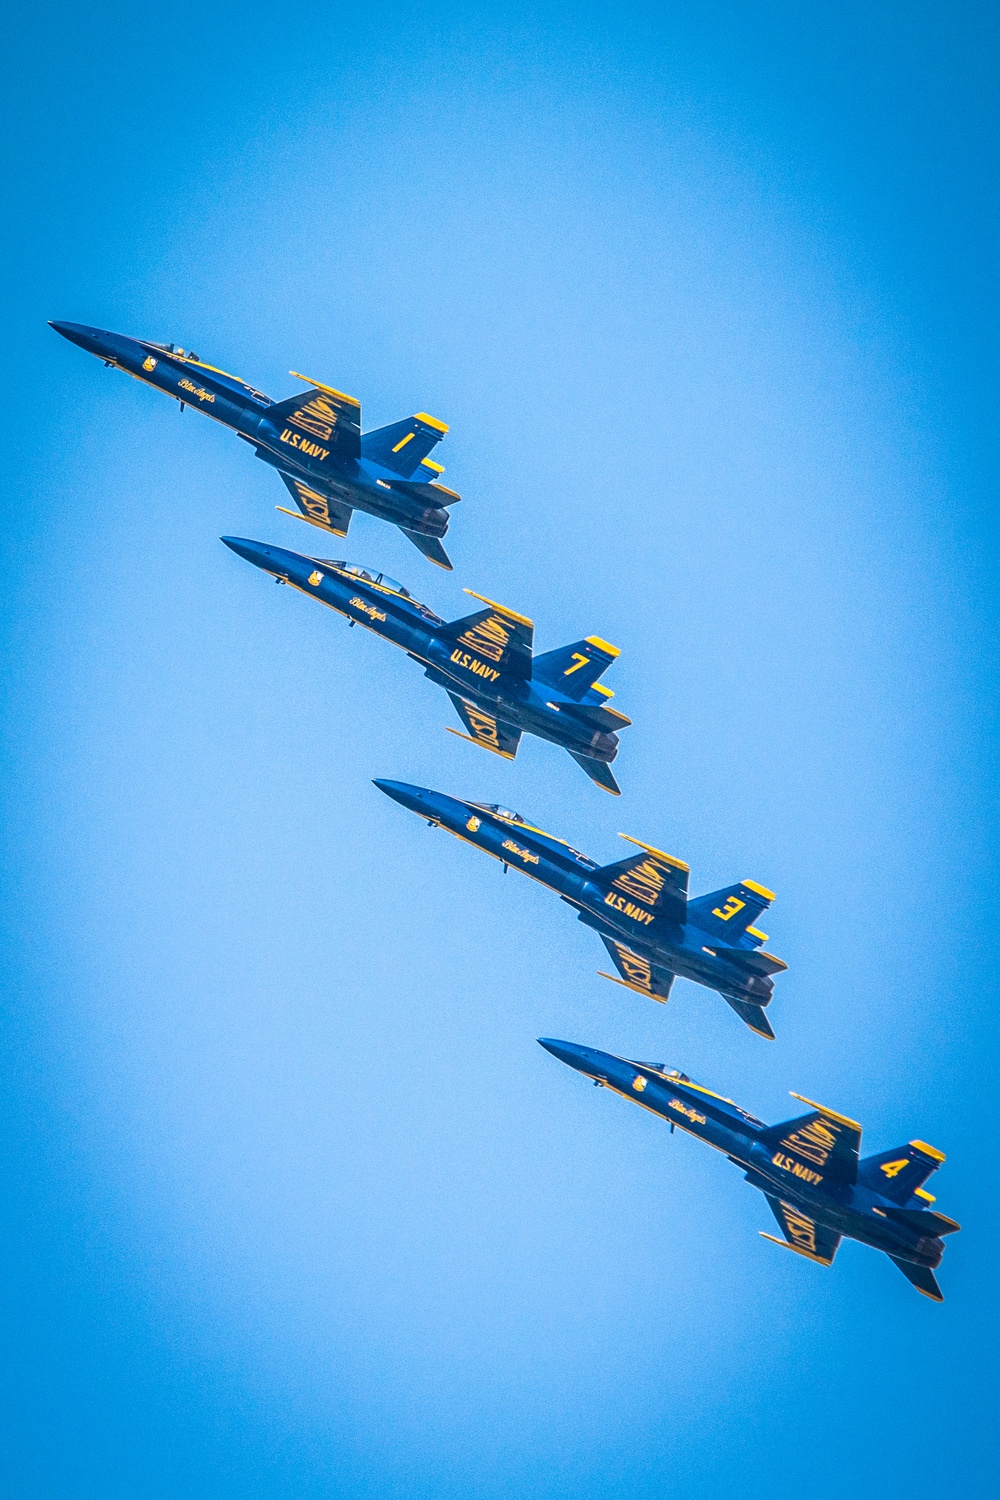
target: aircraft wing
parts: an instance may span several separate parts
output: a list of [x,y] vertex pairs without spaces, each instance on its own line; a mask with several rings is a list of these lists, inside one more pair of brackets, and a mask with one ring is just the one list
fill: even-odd
[[684,924],[689,867],[682,861],[626,835],[621,835],[626,841],[638,845],[643,852],[612,864],[596,868],[590,878],[610,892],[621,892],[621,900],[630,899],[639,901],[644,908],[671,921]]
[[763,1233],[763,1237],[825,1266],[832,1264],[841,1240],[842,1236],[818,1223],[798,1208],[788,1204],[769,1194],[764,1194],[782,1233],[782,1239]]
[[440,639],[454,641],[456,649],[452,659],[467,667],[473,658],[493,665],[498,669],[526,680],[532,675],[533,621],[465,589],[489,607],[446,624],[439,632]]
[[793,1156],[806,1171],[819,1171],[822,1175],[853,1185],[858,1179],[859,1152],[862,1130],[859,1123],[793,1093],[794,1098],[812,1106],[810,1112],[767,1128],[758,1137],[767,1148],[780,1147],[786,1160]]
[[300,481],[282,472],[281,477],[298,508],[301,518],[342,537],[346,537],[353,512],[350,506],[321,494]]
[[[334,389],[314,383],[309,390],[269,407],[266,414],[269,426],[288,433],[291,445],[317,457],[322,453],[324,458],[331,452],[344,459],[358,459],[361,455],[361,405],[356,399]],[[297,379],[307,380],[304,376],[293,373]]]
[[601,934],[602,939],[621,978],[599,972],[604,977],[665,1004],[669,996],[674,977],[673,972],[663,967],[653,964],[643,956],[634,952],[622,943]]
[[464,736],[454,729],[449,731],[507,759],[515,759],[522,731],[499,721],[493,716],[476,706],[467,703],[456,694],[449,692],[450,697],[469,733]]

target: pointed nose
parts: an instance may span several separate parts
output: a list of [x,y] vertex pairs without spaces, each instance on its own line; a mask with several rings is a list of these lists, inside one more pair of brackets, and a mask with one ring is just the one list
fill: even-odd
[[99,352],[102,340],[101,330],[78,324],[69,322],[50,320],[49,326],[68,340],[90,352]]
[[537,1038],[539,1044],[559,1060],[572,1067],[591,1076],[597,1071],[596,1064],[597,1055],[592,1050],[570,1042],[546,1038]]
[[256,566],[266,569],[271,569],[271,549],[256,541],[234,537],[223,536],[219,539],[231,550],[239,556]]
[[421,815],[425,815],[433,795],[429,790],[412,785],[384,779],[374,778],[373,782],[381,791],[404,807]]

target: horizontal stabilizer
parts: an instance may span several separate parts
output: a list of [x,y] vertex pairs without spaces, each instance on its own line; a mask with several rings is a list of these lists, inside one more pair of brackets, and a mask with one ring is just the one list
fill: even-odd
[[943,1302],[943,1295],[932,1271],[927,1267],[915,1264],[890,1255],[889,1257],[913,1286],[923,1295],[937,1302]]
[[568,717],[605,733],[616,733],[624,727],[628,727],[633,723],[628,717],[604,704],[591,704],[563,703],[559,705],[560,712]]
[[419,469],[423,461],[448,431],[448,426],[423,412],[412,417],[366,433],[360,440],[360,456],[406,479],[410,479]]
[[906,1225],[921,1234],[930,1237],[942,1237],[948,1234],[960,1231],[961,1225],[949,1217],[936,1211],[900,1208],[892,1208],[887,1211],[891,1218]]
[[751,937],[755,936],[751,926],[775,898],[773,893],[751,880],[743,880],[731,886],[688,901],[688,920],[701,930],[730,944],[735,944],[741,936],[749,930]]
[[281,433],[282,442],[312,458],[322,460],[334,454],[341,459],[357,459],[361,452],[361,405],[357,400],[331,388],[316,384],[302,394],[270,406],[265,415],[266,426]]
[[727,948],[720,945],[714,950],[717,957],[730,963],[750,974],[763,977],[786,970],[788,966],[784,961],[771,954],[753,950]]
[[573,751],[569,751],[570,756],[586,773],[596,785],[616,796],[620,795],[620,789],[609,765],[605,762],[581,755]]
[[281,477],[297,506],[302,518],[341,537],[346,537],[353,513],[352,508],[341,501],[330,498],[300,481],[282,472]]
[[400,480],[388,481],[391,491],[402,493],[423,504],[440,507],[447,507],[459,502],[462,497],[458,494],[437,483]]
[[722,993],[722,997],[749,1028],[766,1039],[775,1040],[775,1034],[767,1018],[763,1007],[746,1001],[728,994]]
[[617,648],[596,637],[591,637],[537,657],[533,665],[533,680],[557,688],[569,698],[579,701],[620,654]]
[[858,1179],[860,1183],[901,1206],[906,1206],[928,1178],[945,1160],[944,1154],[920,1141],[912,1141],[901,1147],[865,1158],[859,1165]]
[[453,566],[440,540],[408,529],[404,527],[399,527],[402,532],[429,561],[446,570],[451,571]]

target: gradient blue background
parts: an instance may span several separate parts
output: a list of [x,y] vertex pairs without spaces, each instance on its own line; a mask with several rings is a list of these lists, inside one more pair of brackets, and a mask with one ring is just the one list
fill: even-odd
[[[741,5],[511,9],[433,4],[355,13],[320,7],[42,6],[5,22],[3,709],[2,1474],[15,1500],[199,1497],[808,1496],[986,1496],[997,1484],[996,784],[997,12],[988,5]],[[464,612],[463,584],[534,616],[539,650],[596,632],[623,648],[608,681],[636,725],[622,736],[620,803],[598,794],[563,754],[530,739],[510,767],[444,734],[451,708],[404,657],[265,580],[218,544],[224,531],[321,552],[332,545],[273,511],[282,487],[229,433],[88,359],[45,327],[53,317],[179,342],[283,398],[291,366],[359,395],[370,427],[424,408],[449,422],[446,481],[464,494],[449,539],[455,575],[432,570],[397,532],[359,515],[345,551],[400,577],[445,616]],[[825,1272],[759,1239],[771,1215],[729,1164],[560,1067],[533,1040],[551,1034],[679,1066],[772,1121],[792,1113],[791,1087],[864,1121],[869,1151],[919,1135],[949,1153],[933,1187],[965,1231],[947,1243],[942,1308],[920,1299],[886,1259],[849,1243]],[[758,1042],[712,994],[681,982],[664,1010],[599,980],[604,950],[552,897],[418,823],[370,786],[376,774],[511,804],[604,861],[620,857],[619,828],[687,858],[696,893],[750,875],[779,892],[765,925],[789,966],[771,1007],[778,1043]]]

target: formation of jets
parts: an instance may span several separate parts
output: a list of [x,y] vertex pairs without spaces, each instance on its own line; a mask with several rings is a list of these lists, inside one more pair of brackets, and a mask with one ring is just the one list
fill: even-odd
[[[568,1043],[542,1038],[541,1045],[570,1067],[722,1151],[765,1196],[781,1234],[763,1236],[816,1263],[829,1267],[844,1236],[886,1252],[919,1293],[941,1302],[935,1271],[943,1255],[943,1238],[961,1226],[936,1210],[924,1183],[946,1158],[920,1140],[861,1159],[861,1127],[845,1116],[801,1098],[808,1112],[771,1127],[680,1072]],[[466,589],[484,607],[447,622],[385,573],[241,538],[223,537],[227,548],[259,569],[405,650],[433,684],[447,691],[469,742],[510,761],[526,732],[563,748],[602,791],[621,794],[611,767],[629,718],[610,706],[611,691],[599,680],[620,652],[596,635],[535,656],[533,620]],[[784,961],[765,950],[768,937],[756,925],[775,894],[750,878],[691,900],[687,862],[623,834],[639,851],[604,866],[498,804],[471,802],[397,781],[376,779],[375,786],[408,810],[554,890],[603,941],[616,973],[601,976],[663,1003],[678,976],[718,993],[753,1032],[774,1039],[766,1011]],[[296,508],[284,512],[343,539],[356,509],[397,526],[427,559],[445,569],[453,568],[442,544],[458,494],[441,484],[442,467],[429,457],[449,428],[426,412],[362,434],[360,401],[329,386],[292,374],[308,388],[279,402],[178,346],[142,340],[78,324],[53,321],[55,331],[103,361],[229,427],[279,474]]]

